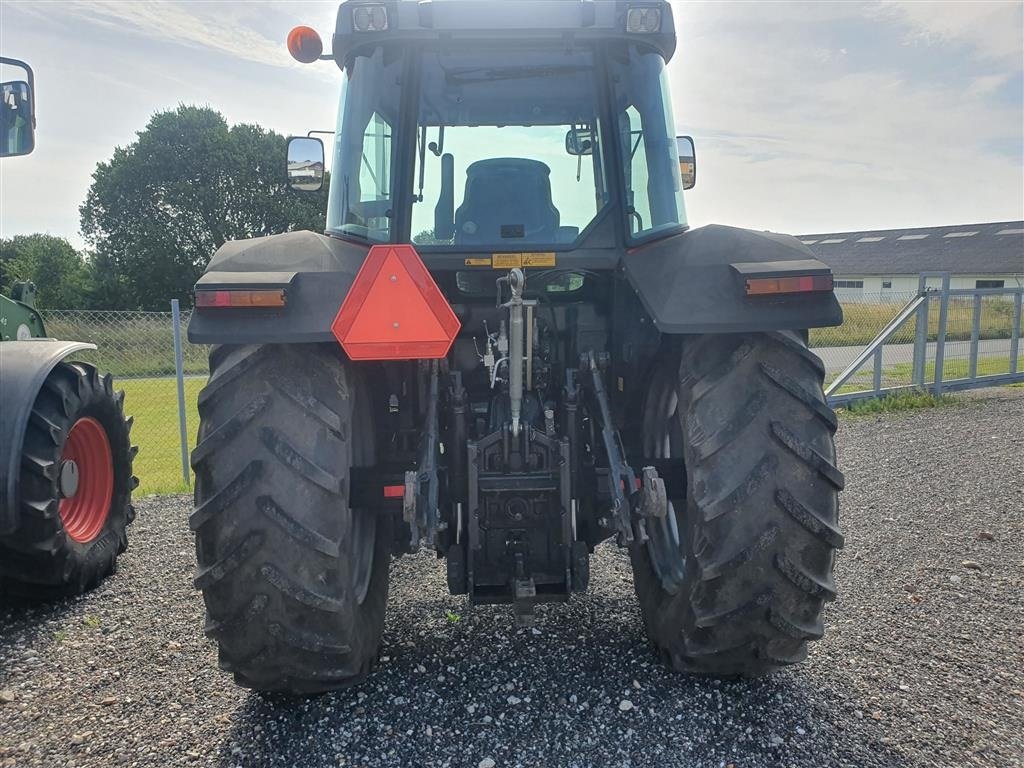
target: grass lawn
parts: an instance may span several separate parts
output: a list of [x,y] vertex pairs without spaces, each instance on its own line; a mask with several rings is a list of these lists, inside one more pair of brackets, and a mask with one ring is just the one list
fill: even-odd
[[948,395],[936,396],[927,392],[907,391],[888,395],[882,398],[857,401],[844,408],[838,408],[837,413],[841,416],[848,416],[852,417],[925,408],[933,408],[958,404],[962,401],[956,397]]
[[[895,297],[892,303],[870,303],[848,302],[843,304],[844,322],[840,327],[810,329],[810,344],[812,348],[821,347],[866,345],[894,318],[911,297],[907,295]],[[983,302],[980,323],[980,339],[1011,338],[1013,306],[1012,302],[999,299],[990,299]],[[948,306],[947,341],[961,341],[971,339],[973,300],[952,298]],[[890,337],[889,343],[912,343],[915,337],[916,319],[911,319]],[[929,305],[929,319],[928,340],[933,341],[937,340],[939,320],[939,300],[932,300]]]
[[[132,442],[140,448],[134,464],[134,473],[139,479],[138,495],[184,492],[188,490],[182,481],[176,383],[173,378],[153,379],[117,379],[114,386],[125,391],[125,412],[133,417]],[[199,392],[206,382],[205,377],[185,378],[186,421],[188,429],[188,447],[190,451],[195,444],[199,421],[196,405]]]
[[[882,387],[908,386],[912,383],[913,363],[899,363],[882,369]],[[844,394],[869,390],[873,388],[873,370],[870,361],[834,394]],[[1004,374],[1010,373],[1010,357],[979,357],[977,368],[977,376],[984,376]],[[969,360],[962,358],[952,358],[944,361],[943,370],[943,381],[950,381],[969,377]],[[925,382],[935,382],[935,361],[929,361],[925,367]]]

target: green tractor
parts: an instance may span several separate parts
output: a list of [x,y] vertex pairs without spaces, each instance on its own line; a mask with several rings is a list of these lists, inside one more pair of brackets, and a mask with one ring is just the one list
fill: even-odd
[[[646,632],[671,668],[695,674],[757,676],[800,661],[823,632],[823,604],[833,598],[840,472],[835,465],[835,416],[822,395],[823,365],[807,347],[807,329],[841,323],[830,270],[793,237],[719,226],[688,227],[683,193],[697,180],[693,141],[676,135],[666,69],[677,45],[672,8],[661,0],[452,0],[445,2],[351,0],[341,3],[329,55],[314,29],[298,27],[287,44],[299,62],[334,61],[344,81],[333,148],[326,233],[298,232],[224,245],[196,286],[190,340],[212,346],[209,383],[199,397],[201,426],[194,454],[197,577],[222,665],[242,685],[266,691],[316,693],[356,683],[371,671],[380,650],[391,558],[428,546],[445,562],[449,590],[475,604],[509,604],[517,621],[528,624],[537,604],[564,601],[588,588],[590,553],[608,538],[629,551]],[[286,173],[294,190],[318,190],[325,180],[325,152],[320,140],[300,137],[289,142]]]
[[[0,296],[0,595],[5,598],[43,600],[76,595],[94,587],[115,570],[118,556],[127,548],[126,528],[134,516],[130,495],[137,483],[131,472],[135,450],[130,443],[131,420],[124,417],[123,392],[115,392],[111,375],[100,375],[94,365],[73,361],[73,355],[96,345],[47,339],[42,318],[34,305],[35,287],[28,281],[14,284],[11,297]],[[0,83],[0,157],[27,155],[34,149],[35,107],[32,68],[17,59],[0,58],[1,67],[17,69],[20,75]]]

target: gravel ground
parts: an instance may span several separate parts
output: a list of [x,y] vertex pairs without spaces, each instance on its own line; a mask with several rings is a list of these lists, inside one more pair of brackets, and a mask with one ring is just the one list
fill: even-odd
[[441,565],[428,554],[400,560],[393,567],[392,594],[380,668],[361,688],[308,701],[266,699],[238,688],[216,668],[215,652],[202,635],[202,603],[190,586],[193,558],[186,497],[144,499],[120,573],[90,596],[41,609],[0,605],[0,766],[467,766],[634,766],[1007,766],[1024,764],[1024,652],[1022,646],[1024,567],[1024,389],[1000,397],[937,410],[844,420],[838,442],[849,486],[843,496],[843,526],[848,540],[837,567],[841,598],[827,611],[828,632],[805,664],[762,681],[717,682],[665,673],[645,642],[624,554],[605,546],[594,557],[592,592],[565,605],[541,608],[535,630],[513,630],[508,608],[472,608],[447,594]]

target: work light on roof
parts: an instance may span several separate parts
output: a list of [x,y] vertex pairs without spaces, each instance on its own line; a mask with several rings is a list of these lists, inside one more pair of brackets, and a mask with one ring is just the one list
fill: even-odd
[[637,34],[651,34],[661,32],[662,13],[660,8],[654,7],[631,7],[628,11],[626,29],[628,33]]
[[356,32],[382,32],[388,30],[388,16],[386,7],[382,5],[362,5],[353,9],[353,26]]

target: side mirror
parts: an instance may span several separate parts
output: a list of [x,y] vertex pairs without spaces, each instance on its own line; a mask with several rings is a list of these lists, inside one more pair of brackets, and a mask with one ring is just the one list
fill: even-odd
[[36,124],[34,94],[34,78],[31,68],[25,63],[19,60],[0,57],[0,138],[0,157],[20,156],[30,154],[34,149],[34,132]]
[[287,143],[287,181],[289,188],[298,191],[315,192],[322,189],[324,180],[325,154],[323,142],[319,138],[301,137],[290,137]]
[[596,143],[593,130],[589,128],[572,128],[566,135],[565,147],[567,153],[573,156],[587,156],[593,154],[595,143]]
[[692,137],[686,136],[682,136],[676,138],[681,178],[684,190],[689,190],[694,188],[696,184],[696,167],[695,146]]

